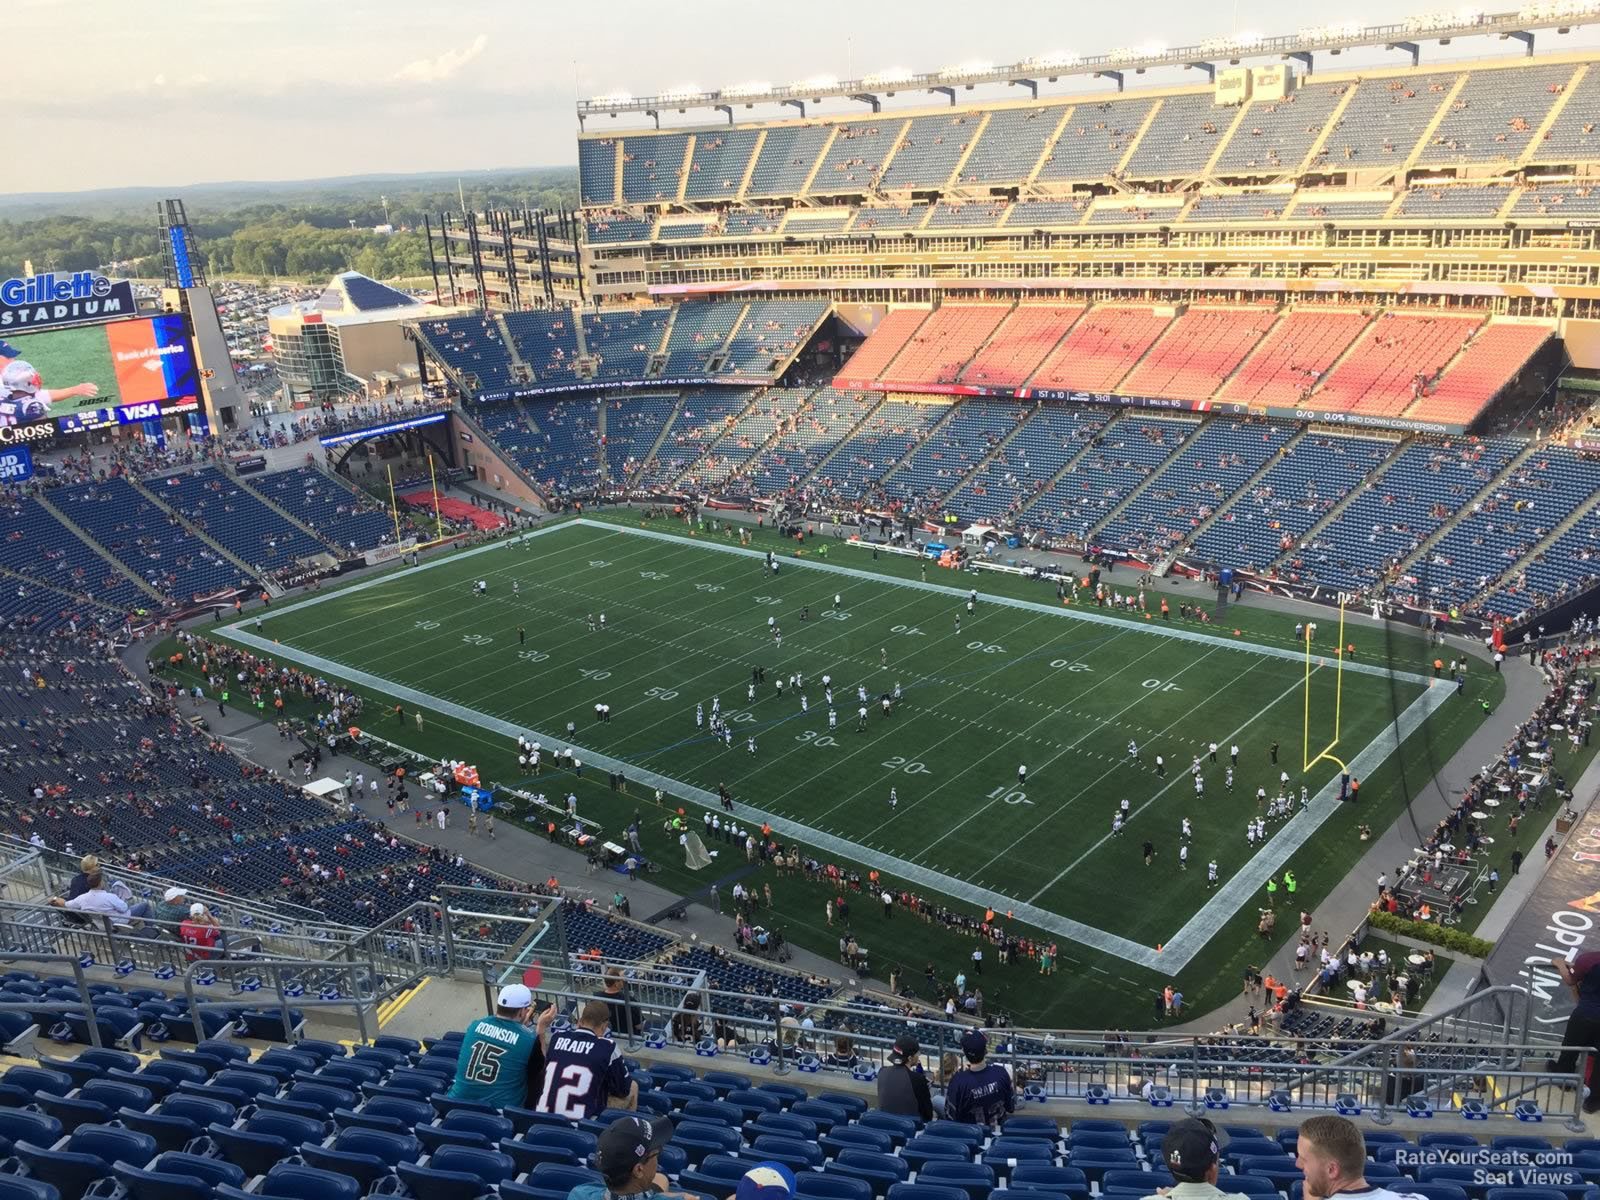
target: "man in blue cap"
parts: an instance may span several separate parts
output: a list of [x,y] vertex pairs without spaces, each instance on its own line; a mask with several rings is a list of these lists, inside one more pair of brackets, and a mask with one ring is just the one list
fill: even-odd
[[1002,1065],[986,1063],[987,1040],[983,1033],[974,1030],[963,1036],[961,1046],[966,1063],[953,1074],[946,1087],[946,1120],[993,1126],[1004,1116],[1015,1111],[1015,1091],[1010,1075]]

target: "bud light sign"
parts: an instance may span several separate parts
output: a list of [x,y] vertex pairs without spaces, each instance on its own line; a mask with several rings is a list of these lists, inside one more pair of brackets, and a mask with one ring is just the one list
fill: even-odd
[[0,483],[20,483],[32,477],[34,473],[30,450],[25,446],[15,446],[0,451]]

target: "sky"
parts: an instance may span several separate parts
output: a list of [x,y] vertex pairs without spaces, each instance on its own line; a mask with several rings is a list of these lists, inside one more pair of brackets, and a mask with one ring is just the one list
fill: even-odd
[[[1303,0],[1231,0],[1210,4],[1144,0],[1136,10],[1075,0],[1001,0],[998,11],[968,0],[814,0],[799,6],[684,0],[666,5],[633,0],[558,5],[545,0],[6,0],[12,166],[2,187],[22,193],[142,185],[172,187],[211,181],[304,179],[367,173],[489,169],[571,164],[576,162],[575,98],[622,91],[640,96],[691,83],[709,89],[753,78],[781,83],[825,74],[847,78],[893,67],[924,71],[974,59],[1005,63],[1047,52],[1095,53],[1155,39],[1174,46],[1246,30],[1269,36],[1328,21],[1386,22],[1441,5],[1392,0],[1348,0],[1336,9]],[[1507,47],[1480,39],[1424,49],[1425,62],[1505,52]],[[1600,32],[1585,30],[1568,37],[1540,34],[1541,51],[1596,45]],[[1197,82],[1181,71],[1146,77],[1152,83]],[[1110,88],[1107,82],[1057,84],[1056,91]],[[1364,61],[1347,56],[1323,61],[1348,68]],[[751,116],[794,115],[790,109],[756,110]],[[1401,63],[1398,53],[1364,60]]]

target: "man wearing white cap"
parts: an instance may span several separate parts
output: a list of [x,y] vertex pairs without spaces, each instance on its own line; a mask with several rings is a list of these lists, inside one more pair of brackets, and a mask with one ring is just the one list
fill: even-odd
[[536,1027],[529,1028],[533,999],[530,989],[519,982],[503,986],[497,995],[495,1012],[468,1025],[458,1059],[455,1079],[448,1093],[448,1098],[492,1105],[500,1109],[508,1106],[531,1107],[542,1084],[544,1056],[539,1043],[553,1021],[557,1011],[553,1002],[538,1018]]
[[161,900],[153,905],[152,919],[164,931],[175,937],[179,936],[180,927],[190,914],[191,903],[184,886],[171,886],[166,889]]

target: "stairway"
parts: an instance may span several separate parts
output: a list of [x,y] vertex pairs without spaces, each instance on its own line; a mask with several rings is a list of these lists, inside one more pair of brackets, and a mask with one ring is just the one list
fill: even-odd
[[274,500],[264,493],[250,486],[245,479],[234,476],[233,481],[243,490],[256,498],[292,525],[337,554],[339,548],[327,538],[282,507]]
[[[477,441],[506,469],[507,473],[513,475],[548,505],[546,491],[520,463],[507,451],[503,450],[482,425],[464,408],[457,408],[455,414]],[[516,401],[519,412],[524,412],[520,401]],[[537,431],[538,427],[530,422],[530,428]]]
[[1086,454],[1101,446],[1104,429],[1114,422],[1107,422],[1092,437],[1088,438],[1068,460],[1039,487],[1034,495],[1025,501],[1016,515],[1018,520],[1031,510],[1039,499],[1048,494],[1068,473],[1073,471]]
[[625,483],[630,484],[641,475],[646,468],[652,463],[661,446],[666,442],[677,420],[684,410],[685,396],[679,393],[673,410],[659,432],[646,455],[642,456],[629,479]]
[[1129,491],[1102,519],[1091,526],[1086,532],[1086,539],[1091,537],[1118,517],[1125,509],[1186,452],[1209,422],[1203,420],[1198,422],[1168,456],[1136,486]]
[[1440,525],[1432,534],[1421,542],[1416,550],[1401,561],[1392,573],[1393,578],[1408,573],[1417,561],[1427,555],[1438,542],[1458,525],[1473,509],[1476,504],[1495,490],[1501,480],[1508,477],[1537,452],[1538,446],[1530,441],[1508,464],[1504,469],[1469,498],[1465,500],[1454,514]]
[[[48,492],[39,492],[35,497],[40,505],[80,540],[88,546],[116,571],[132,581],[145,593],[164,606],[171,603],[171,599],[150,586],[133,571],[107,551],[79,525],[70,519],[48,500]],[[253,575],[249,568],[245,568],[246,575]]]
[[1322,387],[1338,370],[1345,362],[1363,346],[1379,317],[1375,314],[1361,328],[1350,342],[1322,373],[1313,386],[1305,395],[1302,403],[1309,403],[1310,397],[1317,395]]
[[101,608],[108,607],[84,593],[73,592],[19,573],[8,568],[0,567],[0,582],[10,589],[13,584],[37,591],[43,591],[82,604],[93,604]]
[[[1385,475],[1414,439],[1406,437],[1398,439],[1390,453],[1380,465],[1362,481],[1361,485],[1353,488],[1303,534],[1297,539],[1295,546],[1276,557],[1268,567],[1266,573],[1300,553],[1300,548],[1309,544],[1340,517],[1345,510],[1370,487],[1380,485]],[[1308,430],[1303,430],[1299,436],[1303,437]]]
[[1305,426],[1292,435],[1277,452],[1268,459],[1191,531],[1177,547],[1159,563],[1155,570],[1157,575],[1169,567],[1204,532],[1236,504],[1242,498],[1248,496],[1259,481],[1309,434],[1309,426]]
[[798,482],[800,487],[812,480],[821,476],[824,470],[838,454],[842,448],[851,442],[882,408],[887,401],[886,397],[880,395],[876,403],[872,404],[857,422],[845,433],[828,453],[820,459],[814,469]]
[[949,405],[948,410],[923,435],[912,444],[901,458],[897,460],[872,483],[877,486],[882,486],[899,471],[905,467],[927,443],[942,432],[951,422],[960,406],[960,401]]
[[1032,420],[1042,407],[1042,402],[1036,402],[1031,410],[1008,431],[990,450],[982,459],[947,491],[940,500],[940,504],[947,508],[952,500],[975,479],[994,458],[1009,445]]
[[1526,569],[1528,565],[1594,510],[1600,491],[1591,494],[1583,505],[1577,507],[1564,518],[1526,554],[1521,557],[1487,586],[1473,596],[1469,604],[1479,602],[1494,594],[1507,579],[1513,578]]
[[[784,437],[798,420],[811,408],[816,395],[823,387],[813,388],[806,398],[790,417],[790,425],[786,426],[780,421],[778,428],[737,465],[727,478],[741,476],[764,453]],[[761,396],[756,397],[754,403],[759,403],[766,393],[764,391]]]
[[689,462],[685,468],[669,482],[668,486],[675,486],[681,480],[697,472],[705,462],[717,454],[718,449],[737,427],[754,406],[759,403],[766,390],[762,389],[756,392],[729,420],[725,420],[723,428],[696,458]]
[[532,383],[536,377],[531,368],[521,356],[520,351],[505,322],[503,314],[497,313],[494,316],[495,327],[512,363],[513,377],[525,383]]
[[254,578],[258,575],[255,569],[176,510],[164,502],[141,482],[130,477],[128,481],[136,491],[159,510],[175,517],[187,532],[201,540],[214,551],[238,568],[245,577]]

